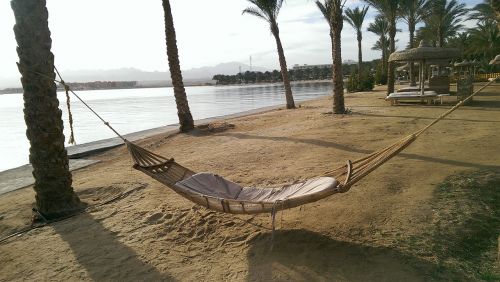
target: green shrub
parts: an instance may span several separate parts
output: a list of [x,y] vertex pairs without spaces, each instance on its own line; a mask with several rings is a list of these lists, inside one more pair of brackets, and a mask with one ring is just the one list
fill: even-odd
[[374,81],[375,81],[373,76],[370,72],[366,71],[364,71],[361,75],[359,79],[358,78],[359,76],[357,72],[353,72],[349,78],[347,84],[347,90],[350,94],[352,92],[369,91],[373,90],[374,86]]

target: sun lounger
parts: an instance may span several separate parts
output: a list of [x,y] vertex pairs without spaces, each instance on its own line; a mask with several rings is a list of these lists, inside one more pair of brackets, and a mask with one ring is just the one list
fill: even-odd
[[[418,92],[420,91],[420,87],[418,86],[407,86],[409,87],[404,87],[397,90],[395,91],[399,93],[402,92]],[[426,87],[425,86],[424,91],[428,91],[429,89],[430,88]]]
[[392,93],[384,99],[387,101],[391,101],[391,105],[396,105],[398,104],[400,100],[411,101],[416,101],[425,102],[429,104],[433,103],[436,98],[438,98],[438,94],[434,91],[425,91],[422,96],[420,92],[404,92]]

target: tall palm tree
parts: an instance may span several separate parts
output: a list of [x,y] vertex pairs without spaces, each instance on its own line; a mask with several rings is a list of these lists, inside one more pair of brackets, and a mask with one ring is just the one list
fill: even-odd
[[379,36],[379,39],[371,50],[378,50],[382,51],[382,66],[384,71],[387,72],[388,50],[388,37],[387,39],[388,33],[388,23],[384,17],[379,15],[375,18],[374,22],[370,23],[367,30]]
[[447,38],[455,36],[463,27],[462,22],[463,21],[462,17],[468,13],[468,9],[466,8],[465,4],[457,2],[457,0],[433,0],[427,2],[423,9],[427,12],[424,18],[425,26],[418,31],[425,37],[426,37],[438,47],[444,47]]
[[369,8],[368,6],[363,6],[363,8],[356,7],[355,9],[349,9],[351,8],[346,9],[345,14],[345,19],[348,23],[350,25],[355,29],[357,33],[358,49],[358,80],[361,76],[362,68],[362,26],[366,15]]
[[344,98],[343,74],[342,69],[341,42],[341,33],[343,26],[343,10],[346,0],[324,0],[324,2],[316,1],[315,3],[329,24],[332,49],[332,56],[333,64],[332,68],[333,92],[334,92],[333,99],[333,114],[343,114],[346,112]]
[[[400,0],[363,0],[374,8],[388,21],[389,25],[389,52],[391,53],[395,52],[395,38],[397,30],[396,25],[397,20],[399,15],[399,8]],[[387,94],[394,92],[395,80],[395,66],[393,62],[388,62],[388,70],[387,77],[388,81]]]
[[186,132],[194,128],[194,122],[190,110],[184,86],[183,82],[182,73],[180,67],[177,45],[176,40],[176,35],[169,0],[162,0],[164,12],[165,24],[166,44],[169,67],[177,108],[180,127],[180,132]]
[[[400,17],[407,23],[409,32],[409,41],[408,48],[414,48],[416,43],[414,38],[415,34],[416,25],[422,21],[425,14],[424,6],[428,0],[402,0],[400,4]],[[410,79],[410,86],[416,86],[415,75],[415,71],[413,61],[410,65],[409,73]]]
[[279,30],[277,21],[277,17],[282,6],[284,0],[246,0],[254,5],[254,6],[244,9],[242,14],[249,14],[261,18],[269,23],[271,31],[276,40],[277,48],[281,70],[282,79],[284,84],[286,100],[286,105],[287,109],[295,108],[295,105],[292,93],[288,71],[285,57],[282,45],[279,34]]
[[47,218],[57,218],[81,209],[82,204],[72,188],[72,177],[68,167],[68,159],[67,152],[64,146],[63,124],[56,93],[54,66],[54,56],[51,51],[51,40],[48,25],[48,13],[45,0],[12,0],[11,5],[14,12],[16,24],[14,30],[18,46],[17,50],[19,58],[19,68],[22,78],[24,105],[24,116],[27,127],[26,133],[30,143],[30,162],[33,167],[33,175],[35,179],[34,189],[36,193],[36,208]]

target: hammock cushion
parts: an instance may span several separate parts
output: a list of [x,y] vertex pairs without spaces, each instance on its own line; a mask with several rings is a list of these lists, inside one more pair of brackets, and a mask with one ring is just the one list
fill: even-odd
[[333,177],[316,177],[299,183],[272,188],[265,188],[243,187],[212,173],[202,172],[204,173],[198,173],[184,180],[177,182],[175,185],[177,189],[181,189],[188,193],[198,193],[210,197],[234,200],[245,202],[251,202],[272,203],[289,200],[295,198],[311,195],[335,189],[338,183]]

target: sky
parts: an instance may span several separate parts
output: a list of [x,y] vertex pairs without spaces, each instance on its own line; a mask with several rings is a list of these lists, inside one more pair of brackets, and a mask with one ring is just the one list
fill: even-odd
[[[168,68],[165,45],[164,22],[161,0],[47,0],[47,4],[52,41],[52,51],[55,55],[55,64],[61,70],[136,68],[147,71],[166,71]],[[267,23],[260,19],[250,15],[242,15],[242,10],[251,4],[246,0],[171,0],[172,11],[177,37],[181,68],[188,69],[235,61],[248,64],[251,55],[253,65],[273,69],[279,69],[275,40],[271,34]],[[296,64],[324,64],[331,63],[331,48],[328,25],[312,0],[286,0],[278,17],[281,38],[289,68]],[[16,45],[13,31],[14,17],[8,0],[0,0],[0,78],[15,78],[19,76],[16,65],[17,60]],[[365,30],[376,15],[376,11],[370,7],[363,29],[363,60],[379,59],[381,53],[370,50],[378,37]],[[357,60],[357,47],[356,34],[353,28],[345,23],[342,35],[342,60]],[[408,33],[402,21],[398,25],[403,31],[397,34],[399,50],[404,48],[408,41]],[[346,0],[348,8],[366,4],[360,0]],[[482,1],[478,0],[461,0],[471,7]]]

